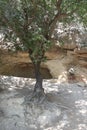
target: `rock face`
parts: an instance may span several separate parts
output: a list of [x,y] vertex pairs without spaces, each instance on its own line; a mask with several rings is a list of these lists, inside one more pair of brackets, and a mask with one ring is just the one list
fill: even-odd
[[82,25],[84,24],[80,23],[76,18],[76,20],[71,22],[71,23],[67,25],[63,25],[63,23],[58,23],[56,28],[54,32],[54,38],[59,41],[60,41],[61,44],[62,42],[62,46],[65,50],[66,49],[72,50],[75,49],[75,48],[77,45],[82,48],[87,48],[87,28]]
[[59,84],[57,80],[52,80],[54,79],[48,80],[44,80],[43,84],[47,98],[45,99],[43,103],[28,102],[26,103],[25,97],[27,97],[31,94],[35,80],[33,79],[22,78],[12,77],[0,76],[0,84],[3,84],[4,88],[4,90],[0,95],[0,130],[80,130],[86,130],[87,128],[87,88],[81,85],[81,83],[77,84],[69,84],[67,83],[63,84]]

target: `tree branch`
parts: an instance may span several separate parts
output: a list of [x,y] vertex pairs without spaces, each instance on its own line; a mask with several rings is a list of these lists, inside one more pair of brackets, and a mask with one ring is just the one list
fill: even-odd
[[64,0],[57,0],[56,5],[57,9],[57,13],[54,17],[49,23],[50,33],[49,32],[49,36],[50,38],[52,34],[58,20],[62,17],[63,17],[64,14],[61,13],[61,5],[63,1]]
[[71,15],[76,12],[77,9],[72,10],[70,13],[62,13],[58,12],[52,20],[50,21],[49,26],[50,34],[49,32],[49,37],[51,37],[54,30],[56,26],[57,21],[67,17]]
[[54,18],[53,18],[49,24],[49,36],[50,38],[56,26],[57,21],[61,18],[61,15],[58,13],[57,13]]
[[57,9],[60,10],[61,5],[63,0],[58,0],[56,4]]

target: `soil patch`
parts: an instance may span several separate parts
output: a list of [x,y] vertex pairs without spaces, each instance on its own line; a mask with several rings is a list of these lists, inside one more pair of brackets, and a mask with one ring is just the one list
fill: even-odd
[[[2,75],[14,76],[19,77],[31,78],[35,78],[34,68],[31,63],[19,63],[17,64],[8,64],[4,66],[0,73]],[[43,78],[46,79],[51,79],[52,77],[52,76],[49,71],[49,69],[45,67],[41,67],[41,73]]]
[[[29,54],[25,52],[19,52],[15,53],[11,52],[6,52],[8,51],[3,50],[0,56],[0,75],[16,76],[17,77],[33,78],[35,78],[34,69],[34,68],[29,57]],[[50,73],[49,68],[48,70],[47,65],[42,64],[41,69],[41,73],[43,78],[46,79],[51,79],[52,77],[52,75]]]
[[[47,58],[48,60],[46,61],[48,62],[42,63],[41,72],[44,79],[48,79],[53,78],[60,79],[60,82],[79,82],[85,82],[83,83],[87,84],[87,68],[86,68],[80,64],[79,65],[80,60],[78,59],[73,55],[70,54],[72,53],[68,53],[68,54],[62,51],[57,50],[57,47],[55,51],[53,48],[53,50],[46,53]],[[16,52],[18,53],[7,52],[3,51],[0,56],[0,74],[3,75],[16,76],[21,77],[34,78],[34,69],[29,58],[29,54],[25,52]],[[67,76],[68,72],[70,68],[73,68],[75,71],[75,77],[73,78]],[[81,62],[82,64],[82,61]],[[75,80],[72,80],[73,79]]]

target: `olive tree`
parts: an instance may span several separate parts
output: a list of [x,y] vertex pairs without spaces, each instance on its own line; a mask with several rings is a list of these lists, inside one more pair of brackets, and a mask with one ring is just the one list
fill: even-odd
[[44,94],[44,90],[42,84],[42,77],[40,73],[40,69],[41,61],[42,63],[45,59],[45,53],[49,48],[51,45],[51,41],[52,35],[56,26],[57,22],[61,21],[66,23],[67,22],[71,21],[75,16],[80,18],[78,19],[81,20],[86,24],[87,24],[87,0],[0,0],[0,27],[3,29],[6,36],[5,38],[11,41],[15,46],[20,47],[28,51],[30,58],[34,66],[35,72],[36,83],[34,89],[34,93],[40,96]]

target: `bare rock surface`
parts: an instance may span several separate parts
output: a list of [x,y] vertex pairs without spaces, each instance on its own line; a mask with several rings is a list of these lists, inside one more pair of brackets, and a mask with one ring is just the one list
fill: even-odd
[[87,130],[87,86],[84,87],[82,83],[71,83],[73,84],[67,83],[63,83],[59,84],[58,80],[54,79],[48,80],[44,80],[43,84],[47,98],[45,99],[43,103],[39,102],[40,103],[34,102],[27,102],[27,104],[25,99],[32,93],[34,84],[35,84],[35,79],[21,78],[4,76],[0,76],[0,85],[3,89],[3,90],[0,94],[0,130]]

